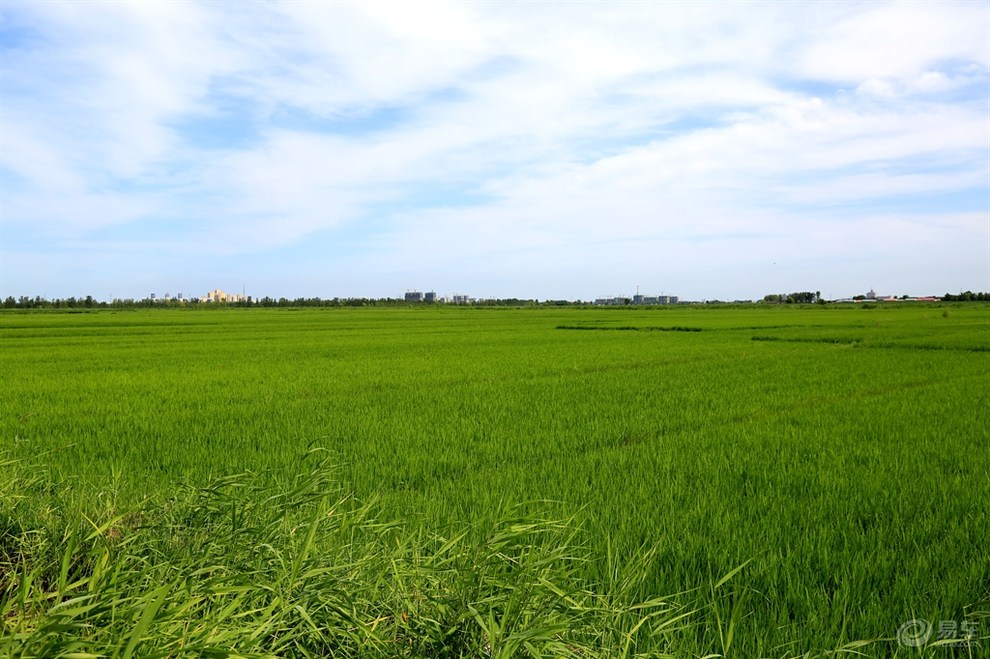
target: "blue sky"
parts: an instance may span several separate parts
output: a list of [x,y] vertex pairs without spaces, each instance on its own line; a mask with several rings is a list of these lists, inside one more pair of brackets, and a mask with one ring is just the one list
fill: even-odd
[[498,297],[587,299],[636,291],[695,299],[750,299],[774,292],[815,289],[832,298],[866,292],[926,294],[990,289],[990,5],[986,2],[749,3],[116,2],[3,0],[0,13],[0,296],[141,298],[153,292],[199,296],[216,287],[262,296],[397,297],[408,289]]

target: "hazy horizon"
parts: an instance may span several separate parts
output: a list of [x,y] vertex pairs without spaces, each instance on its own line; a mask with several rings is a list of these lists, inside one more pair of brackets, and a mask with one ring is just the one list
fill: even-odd
[[484,298],[590,299],[635,293],[695,299],[758,299],[771,292],[818,291],[830,299],[865,293],[925,295],[990,290],[990,3],[598,3],[26,2],[6,0],[0,14],[0,296],[142,298],[153,292],[198,297],[217,287],[260,297],[400,297],[407,288]]

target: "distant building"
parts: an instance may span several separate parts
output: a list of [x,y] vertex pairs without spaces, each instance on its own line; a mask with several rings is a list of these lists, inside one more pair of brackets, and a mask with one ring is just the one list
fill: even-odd
[[437,300],[436,292],[432,291],[427,291],[424,296],[424,301],[427,303],[435,303]]
[[246,298],[243,293],[228,293],[218,288],[208,292],[206,296],[200,298],[200,302],[211,303],[217,303],[240,302],[246,300]]
[[618,306],[630,303],[634,305],[660,305],[677,304],[679,299],[677,296],[669,296],[665,295],[655,296],[648,296],[637,293],[630,298],[622,296],[615,296],[598,298],[594,300],[594,304],[600,306]]
[[473,301],[468,295],[462,294],[454,294],[452,297],[452,302],[455,304],[469,304]]
[[424,296],[422,292],[418,291],[407,291],[404,298],[406,302],[419,303],[424,301]]

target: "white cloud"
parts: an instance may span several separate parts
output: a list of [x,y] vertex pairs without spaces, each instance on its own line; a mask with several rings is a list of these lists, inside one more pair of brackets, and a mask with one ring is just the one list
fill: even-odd
[[913,88],[919,92],[924,93],[934,93],[948,90],[953,87],[953,81],[943,73],[938,71],[929,71],[922,74],[916,78],[913,84]]
[[990,53],[987,48],[987,26],[990,22],[990,6],[980,2],[879,2],[866,5],[818,3],[801,8],[809,10],[809,23],[803,35],[809,40],[795,61],[796,71],[801,75],[828,80],[853,83],[867,79],[886,79],[909,80],[930,70],[933,64],[947,64],[956,60],[977,63],[985,69],[990,68]]
[[118,3],[53,2],[18,5],[31,14],[36,28],[45,34],[45,42],[27,50],[13,50],[4,69],[4,76],[15,76],[19,87],[26,87],[28,93],[18,95],[17,102],[26,104],[75,166],[105,172],[110,176],[128,178],[136,176],[170,153],[173,136],[168,124],[174,118],[197,110],[212,77],[229,69],[230,57],[210,34],[210,17],[195,4],[172,2]]
[[857,88],[857,92],[864,95],[886,98],[893,98],[895,95],[894,85],[889,81],[876,78],[870,78],[860,84]]

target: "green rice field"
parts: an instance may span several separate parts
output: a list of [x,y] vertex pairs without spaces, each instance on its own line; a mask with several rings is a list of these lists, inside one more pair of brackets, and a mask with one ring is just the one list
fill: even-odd
[[79,312],[0,312],[0,556],[1,656],[266,656],[473,657],[560,656],[793,657],[856,651],[867,657],[988,657],[990,641],[990,304],[863,305],[624,308],[465,308],[441,306],[342,309],[162,309]]

